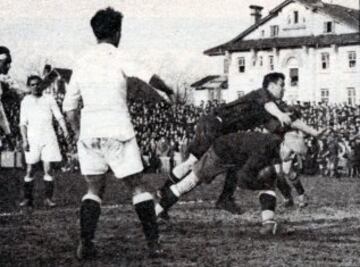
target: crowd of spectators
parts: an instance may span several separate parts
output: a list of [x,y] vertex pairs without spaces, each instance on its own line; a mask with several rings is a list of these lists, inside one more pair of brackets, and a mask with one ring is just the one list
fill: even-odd
[[[303,103],[298,103],[293,106],[302,112],[302,120],[316,128],[324,127],[330,130],[319,141],[308,137],[307,142],[309,147],[308,154],[304,162],[304,172],[308,174],[320,173],[324,175],[338,177],[343,175],[360,177],[360,106],[356,106]],[[221,104],[216,101],[203,103],[199,106],[180,104],[170,106],[166,101],[155,103],[142,100],[129,102],[129,108],[137,138],[144,159],[144,163],[150,173],[160,171],[163,157],[170,159],[170,168],[174,166],[175,162],[183,160],[186,156],[186,148],[194,133],[195,126],[200,116],[208,113]],[[11,141],[14,146],[7,145],[6,141],[2,141],[2,150],[8,150],[14,148],[19,151],[21,150],[21,138],[18,125],[19,121],[19,110],[21,98],[10,92],[3,94],[3,104],[10,123],[13,135]],[[73,170],[78,168],[76,157],[76,145],[66,143],[59,127],[55,127],[58,134],[61,150],[64,157],[63,170]],[[60,107],[64,96],[58,93],[55,98]]]

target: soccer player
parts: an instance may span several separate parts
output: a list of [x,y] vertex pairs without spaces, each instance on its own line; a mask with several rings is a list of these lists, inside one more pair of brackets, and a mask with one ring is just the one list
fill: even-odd
[[288,182],[293,186],[298,196],[297,195],[298,204],[299,208],[303,208],[308,205],[305,194],[305,190],[300,179],[300,174],[302,170],[302,156],[296,155],[292,161],[289,161],[278,166],[277,167],[282,169],[277,170],[278,176],[277,183],[277,187],[280,191],[283,196],[284,200],[284,207],[289,208],[295,205],[293,196],[291,192],[292,190]]
[[[223,135],[241,130],[249,130],[260,126],[264,126],[271,132],[282,134],[290,128],[297,129],[313,136],[318,136],[320,132],[306,125],[300,118],[300,114],[291,110],[282,99],[284,94],[285,76],[281,73],[274,72],[264,76],[262,88],[253,91],[235,101],[229,103],[214,110],[212,114],[200,118],[196,128],[195,135],[188,149],[189,155],[188,159],[181,164],[175,167],[163,187],[159,190],[158,195],[161,195],[166,188],[182,179],[191,169],[194,164],[198,161],[211,145],[216,138]],[[233,199],[233,195],[236,189],[236,176],[231,169],[226,176],[224,188],[216,204],[217,207],[227,210],[233,213],[241,213],[241,209],[237,207]]]
[[237,180],[237,185],[243,188],[253,190],[260,190],[259,199],[262,211],[261,213],[263,226],[259,233],[266,234],[271,233],[275,234],[276,230],[277,224],[274,218],[275,214],[276,200],[275,188],[277,175],[274,167],[280,164],[291,160],[294,154],[299,154],[304,155],[306,152],[306,146],[302,137],[299,137],[297,133],[293,132],[286,133],[283,139],[274,134],[267,134],[256,132],[239,132],[222,136],[216,139],[210,147],[193,167],[192,171],[179,182],[164,190],[158,205],[156,206],[157,214],[166,211],[177,202],[181,196],[190,191],[203,182],[210,183],[218,174],[226,173],[229,168],[233,169]]
[[[92,18],[90,24],[98,43],[81,56],[74,69],[73,76],[65,96],[63,107],[75,133],[80,136],[77,145],[81,172],[85,177],[89,191],[82,197],[80,212],[80,231],[81,238],[77,251],[77,258],[86,259],[93,257],[96,250],[93,241],[101,210],[101,203],[103,198],[106,181],[106,174],[110,166],[116,178],[122,180],[132,194],[132,201],[136,212],[142,224],[149,251],[151,257],[161,256],[162,252],[159,241],[158,227],[153,197],[144,187],[142,180],[143,166],[127,104],[127,77],[137,77],[158,89],[170,89],[159,77],[148,72],[144,67],[125,57],[126,53],[118,49],[121,35],[122,13],[110,8],[99,10]],[[80,98],[84,106],[81,111],[81,127],[77,121],[77,112]]]
[[53,125],[53,116],[57,120],[66,138],[69,136],[63,116],[54,98],[49,95],[43,95],[39,85],[42,79],[39,76],[33,75],[27,78],[27,84],[30,88],[31,94],[24,97],[21,103],[20,116],[20,127],[22,138],[22,143],[25,154],[25,158],[27,165],[26,175],[24,179],[24,199],[19,206],[33,206],[33,199],[34,173],[34,165],[42,160],[44,170],[45,198],[45,205],[52,207],[56,205],[52,200],[54,189],[54,178],[51,174],[51,162],[58,162],[62,160],[56,134]]

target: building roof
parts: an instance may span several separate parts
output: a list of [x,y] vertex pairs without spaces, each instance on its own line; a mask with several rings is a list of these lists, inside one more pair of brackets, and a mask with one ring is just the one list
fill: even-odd
[[330,35],[308,36],[293,37],[279,38],[271,38],[252,40],[247,40],[227,45],[226,50],[230,52],[241,51],[248,51],[251,49],[265,50],[275,48],[292,48],[305,46],[314,47],[324,47],[332,45],[339,45],[343,46],[345,45],[360,44],[360,33],[353,33],[351,34],[342,34],[338,35],[334,34]]
[[225,76],[215,75],[209,75],[190,85],[193,87],[197,90],[214,89],[220,88],[222,89],[226,89],[228,88],[227,79]]
[[[355,28],[359,28],[360,20],[360,10],[353,9],[338,5],[324,3],[320,0],[286,0],[280,4],[270,11],[268,15],[263,18],[257,23],[252,25],[233,39],[225,43],[207,50],[203,53],[211,56],[222,55],[232,47],[232,50],[238,46],[243,46],[238,44],[241,42],[260,42],[264,41],[269,44],[269,40],[273,40],[272,44],[275,44],[277,40],[279,42],[285,43],[289,41],[288,39],[294,39],[292,38],[278,38],[260,39],[244,41],[242,39],[250,33],[257,29],[257,28],[273,18],[287,5],[294,2],[298,2],[303,4],[311,8],[315,11],[324,13]],[[317,38],[323,39],[323,36],[309,36],[313,41],[311,42],[316,42]],[[349,38],[349,35],[337,35],[341,38]],[[349,39],[356,38],[356,34]],[[330,38],[335,38],[329,34]],[[298,37],[301,38],[306,38],[304,37]]]

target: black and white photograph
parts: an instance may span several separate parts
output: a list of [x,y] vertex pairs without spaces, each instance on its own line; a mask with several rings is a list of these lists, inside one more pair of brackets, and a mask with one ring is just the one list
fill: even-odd
[[0,0],[0,266],[122,266],[236,267],[249,266],[360,266],[360,0],[13,0]]

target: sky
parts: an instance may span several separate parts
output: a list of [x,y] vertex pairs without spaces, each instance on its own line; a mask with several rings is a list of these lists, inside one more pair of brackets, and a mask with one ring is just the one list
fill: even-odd
[[[250,26],[252,22],[249,5],[254,4],[264,6],[263,16],[267,15],[270,10],[284,0],[61,0],[0,0],[0,44],[8,46],[11,50],[13,58],[11,74],[18,79],[25,80],[29,72],[33,73],[40,70],[45,62],[57,67],[72,68],[79,54],[85,49],[96,43],[89,24],[89,20],[98,9],[111,6],[122,12],[124,16],[121,42],[120,47],[145,64],[155,72],[170,80],[185,79],[192,83],[195,79],[208,74],[213,74],[219,71],[216,59],[203,55],[204,50],[228,41]],[[333,4],[339,4],[358,9],[360,0],[333,0]]]

